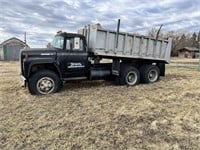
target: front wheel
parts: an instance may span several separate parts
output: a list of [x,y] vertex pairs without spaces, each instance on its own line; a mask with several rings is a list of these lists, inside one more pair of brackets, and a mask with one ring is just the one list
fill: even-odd
[[35,74],[30,77],[28,85],[29,90],[31,94],[36,95],[45,95],[57,92],[59,90],[61,83],[59,78],[57,74],[52,71],[48,70],[42,70],[35,73]]

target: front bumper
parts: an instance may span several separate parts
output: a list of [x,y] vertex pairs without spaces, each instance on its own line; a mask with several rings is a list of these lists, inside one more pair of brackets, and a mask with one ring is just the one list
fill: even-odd
[[20,75],[21,82],[21,86],[24,87],[26,87],[26,78],[22,75]]

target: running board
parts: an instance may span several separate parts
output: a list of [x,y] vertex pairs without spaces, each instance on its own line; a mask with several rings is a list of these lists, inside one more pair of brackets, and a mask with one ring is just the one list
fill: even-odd
[[68,78],[63,78],[64,81],[77,80],[84,80],[89,78],[85,77],[70,77]]

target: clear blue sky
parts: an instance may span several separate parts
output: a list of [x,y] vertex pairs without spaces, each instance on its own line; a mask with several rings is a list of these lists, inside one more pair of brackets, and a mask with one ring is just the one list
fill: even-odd
[[46,47],[47,43],[52,39],[55,33],[59,30],[70,32],[76,32],[78,28],[91,24],[100,23],[103,28],[114,30],[116,29],[117,19],[121,18],[121,31],[130,32],[134,32],[143,34],[150,29],[154,27],[158,28],[161,24],[165,24],[163,28],[167,31],[172,30],[181,30],[189,32],[200,31],[200,0],[0,0],[0,43],[9,38],[14,37],[20,38],[22,41],[25,30],[27,33],[27,38],[28,44],[32,47]]

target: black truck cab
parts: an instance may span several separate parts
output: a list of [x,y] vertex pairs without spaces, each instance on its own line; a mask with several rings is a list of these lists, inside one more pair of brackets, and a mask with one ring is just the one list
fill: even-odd
[[21,67],[21,79],[23,80],[23,84],[25,87],[28,82],[28,87],[31,94],[48,94],[57,91],[62,81],[67,80],[87,79],[89,72],[89,65],[87,47],[86,41],[84,36],[79,34],[75,34],[63,32],[58,32],[55,36],[52,43],[51,42],[51,47],[44,49],[26,49],[22,50],[20,55]]

